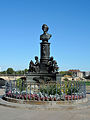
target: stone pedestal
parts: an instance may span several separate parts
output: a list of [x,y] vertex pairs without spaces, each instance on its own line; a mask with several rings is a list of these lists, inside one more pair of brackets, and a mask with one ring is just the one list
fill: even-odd
[[50,58],[50,43],[46,42],[41,42],[40,45],[41,50],[40,63],[40,72],[43,73],[48,73],[48,68],[47,64]]
[[28,73],[26,77],[27,81],[28,82],[30,82],[35,83],[33,82],[37,83],[40,83],[50,81],[56,81],[56,73],[52,74],[44,73],[37,73],[39,74],[34,73],[30,73],[29,75]]

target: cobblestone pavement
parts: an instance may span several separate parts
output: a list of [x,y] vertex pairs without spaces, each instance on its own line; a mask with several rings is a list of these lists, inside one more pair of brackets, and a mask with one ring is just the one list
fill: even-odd
[[[81,104],[77,105],[81,107],[73,107],[75,106],[71,107],[73,106],[65,107],[65,106],[60,108],[59,110],[31,110],[27,109],[13,108],[8,107],[0,106],[0,120],[90,120],[90,95],[88,94],[87,96],[89,100],[88,102],[83,104]],[[3,90],[0,90],[0,94],[4,93],[3,92]]]

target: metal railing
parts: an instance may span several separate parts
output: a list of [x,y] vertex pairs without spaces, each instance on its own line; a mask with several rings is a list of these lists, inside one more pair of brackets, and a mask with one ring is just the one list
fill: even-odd
[[26,100],[43,101],[61,101],[61,100],[63,101],[68,100],[66,101],[73,100],[78,100],[86,97],[86,88],[85,81],[59,81],[58,83],[58,81],[43,83],[45,82],[41,83],[34,83],[28,82],[24,80],[13,80],[15,81],[10,81],[5,84],[5,96],[13,98]]

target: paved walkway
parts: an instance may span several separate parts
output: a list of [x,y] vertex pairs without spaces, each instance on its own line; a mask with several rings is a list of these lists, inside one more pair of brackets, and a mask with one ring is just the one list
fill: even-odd
[[[74,105],[65,106],[63,105],[59,107],[61,108],[57,109],[49,110],[50,109],[44,110],[40,110],[42,109],[37,110],[25,109],[22,107],[23,108],[19,107],[21,108],[17,107],[19,108],[13,108],[0,105],[0,120],[90,120],[90,95],[87,95],[87,96],[89,100],[87,103],[75,105],[73,106]],[[0,90],[0,94],[4,93],[3,90]],[[14,105],[16,104],[14,103],[13,103]],[[29,106],[28,104],[27,106]]]

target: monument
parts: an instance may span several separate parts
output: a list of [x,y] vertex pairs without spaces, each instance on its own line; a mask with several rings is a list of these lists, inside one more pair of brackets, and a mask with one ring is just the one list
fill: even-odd
[[52,35],[47,33],[49,28],[46,24],[43,24],[42,28],[43,32],[42,36],[41,34],[40,36],[40,40],[42,40],[42,42],[40,44],[40,62],[37,56],[35,56],[35,64],[31,59],[29,66],[29,70],[27,76],[27,81],[36,82],[40,82],[38,83],[43,82],[52,81],[56,81],[58,77],[56,76],[60,76],[58,72],[58,68],[59,68],[57,64],[56,59],[55,61],[52,55],[50,58],[50,43],[48,41],[51,37]]
[[[61,103],[57,101],[64,101],[66,100],[70,102],[71,99],[71,101],[76,100],[78,100],[86,97],[86,91],[85,82],[83,81],[72,81],[68,80],[68,81],[65,80],[61,81],[61,77],[58,71],[58,66],[56,60],[51,56],[50,55],[50,43],[48,42],[51,37],[51,34],[48,34],[47,32],[49,28],[48,27],[45,23],[42,27],[43,33],[44,34],[40,35],[41,44],[40,42],[40,61],[39,59],[36,55],[35,58],[35,63],[31,60],[29,64],[29,68],[28,72],[26,76],[26,80],[20,80],[22,79],[12,81],[8,81],[10,82],[5,86],[6,90],[5,97],[2,99],[7,100],[11,101],[10,100],[10,97],[12,102],[13,98],[16,98],[16,102],[18,102],[17,98],[18,99],[22,99],[26,101],[21,101],[21,103],[39,104],[37,105],[39,105],[43,103],[43,102],[40,101],[44,101],[44,106],[45,105],[47,100],[49,104],[49,101],[56,101],[56,105],[57,103]],[[15,102],[15,99],[14,100]],[[20,101],[19,102],[20,104]]]

